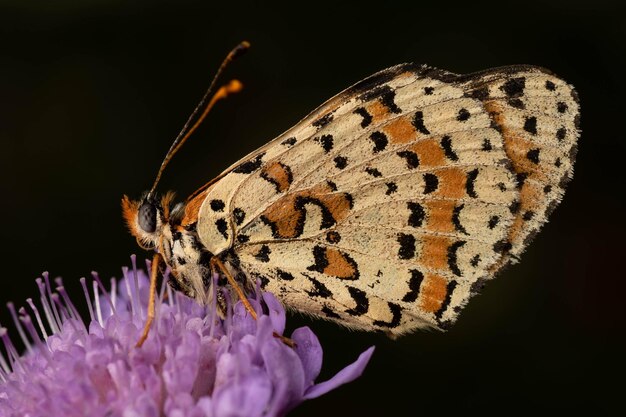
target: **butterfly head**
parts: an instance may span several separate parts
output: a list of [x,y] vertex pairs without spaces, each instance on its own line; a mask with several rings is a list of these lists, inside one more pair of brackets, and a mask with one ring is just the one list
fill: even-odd
[[158,243],[163,232],[163,227],[168,224],[170,215],[170,207],[175,194],[170,192],[164,195],[160,200],[151,193],[146,193],[138,200],[132,200],[125,195],[122,200],[122,211],[128,227],[131,233],[137,240],[138,245],[147,250],[151,250],[158,246]]

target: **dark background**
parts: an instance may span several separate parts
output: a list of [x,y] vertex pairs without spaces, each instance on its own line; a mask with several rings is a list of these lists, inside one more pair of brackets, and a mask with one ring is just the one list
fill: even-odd
[[[320,337],[327,354],[322,377],[328,377],[373,343],[378,348],[364,376],[358,381],[300,407],[291,415],[457,415],[468,412],[486,414],[562,414],[615,415],[622,402],[624,379],[625,203],[625,107],[626,15],[615,2],[597,1],[450,2],[414,1],[412,6],[383,2],[379,5],[314,2],[279,6],[263,2],[153,1],[140,5],[114,0],[35,2],[12,1],[0,5],[0,205],[2,261],[0,303],[12,300],[19,304],[37,292],[34,280],[44,269],[61,276],[79,299],[78,278],[96,270],[106,277],[119,274],[132,252],[144,256],[124,227],[120,215],[120,199],[124,192],[135,198],[150,185],[166,151],[227,51],[241,40],[250,40],[254,49],[229,69],[223,81],[236,77],[246,85],[245,91],[220,104],[166,170],[160,189],[175,189],[182,198],[246,154],[282,132],[326,99],[369,74],[400,62],[415,61],[462,73],[508,64],[537,64],[551,69],[577,87],[582,103],[582,135],[575,176],[561,205],[518,265],[505,271],[470,303],[456,325],[447,334],[417,333],[393,342],[380,335],[350,332],[323,322],[294,317],[291,325],[310,324]],[[3,307],[0,322],[10,324]]]

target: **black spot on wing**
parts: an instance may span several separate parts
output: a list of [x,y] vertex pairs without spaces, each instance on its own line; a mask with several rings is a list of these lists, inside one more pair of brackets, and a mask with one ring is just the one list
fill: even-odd
[[464,207],[464,204],[460,204],[462,205],[457,206],[453,209],[452,222],[454,226],[457,231],[466,235],[469,235],[466,230],[463,226],[460,221],[460,214]]
[[402,110],[396,105],[395,100],[394,102],[396,93],[391,87],[387,86],[383,86],[381,94],[379,99],[382,104],[389,109],[389,111],[395,114],[401,113]]
[[266,152],[261,153],[251,160],[246,161],[240,164],[235,168],[233,170],[234,173],[249,174],[257,170],[262,164],[262,159]]
[[344,169],[347,165],[348,160],[347,157],[342,156],[338,156],[334,158],[335,167],[339,169]]
[[304,275],[308,278],[314,288],[305,292],[312,297],[328,298],[333,296],[333,293],[322,283],[316,279],[310,276]]
[[324,149],[325,153],[327,153],[331,151],[333,147],[333,136],[328,134],[326,134],[319,137],[314,138],[314,141],[319,143],[322,148]]
[[398,257],[401,259],[410,259],[415,256],[416,248],[416,239],[413,235],[409,234],[402,233],[398,233],[397,240],[400,245],[398,253]]
[[507,102],[509,105],[510,106],[517,109],[523,110],[526,108],[524,103],[521,99],[517,98],[511,98],[507,100]]
[[406,150],[402,151],[397,152],[397,155],[402,158],[406,160],[407,167],[410,169],[414,169],[418,167],[420,162],[419,161],[418,155],[414,152]]
[[547,80],[545,84],[545,88],[550,91],[554,91],[556,88],[555,84],[552,81],[548,80]]
[[436,319],[439,321],[450,304],[452,295],[457,285],[457,281],[452,281],[450,282],[449,282],[446,288],[446,296],[440,308],[435,314]]
[[461,108],[458,113],[457,116],[457,120],[461,122],[467,121],[470,118],[471,114],[467,109],[463,108]]
[[513,78],[504,83],[500,88],[508,97],[512,98],[516,98],[520,97],[524,95],[525,83],[526,80],[525,77],[520,77],[516,78]]
[[387,186],[386,195],[390,195],[396,192],[398,188],[396,183],[394,182],[387,182],[386,185]]
[[362,107],[360,107],[356,109],[355,108],[354,113],[357,114],[363,118],[363,119],[360,124],[361,128],[365,128],[370,125],[373,119],[372,115],[370,115],[366,109]]
[[458,161],[458,156],[454,151],[452,148],[452,141],[450,137],[451,136],[446,135],[444,136],[443,136],[440,142],[445,155],[449,160],[454,161]]
[[534,164],[538,164],[539,163],[539,159],[540,149],[531,149],[533,150],[529,150],[526,155],[527,159],[534,163]]
[[279,279],[288,281],[292,281],[294,278],[294,276],[290,273],[280,269],[277,269],[276,272]]
[[447,254],[447,259],[449,268],[451,272],[458,276],[462,276],[461,270],[458,266],[457,261],[457,253],[458,249],[467,243],[464,241],[456,241],[448,247]]
[[222,212],[225,206],[224,202],[222,200],[218,199],[214,199],[210,201],[210,206],[213,212]]
[[428,87],[424,87],[424,91],[425,95],[432,95],[434,91],[434,87],[426,86]]
[[488,222],[488,228],[492,230],[496,227],[500,220],[500,217],[496,215],[495,215],[491,217]]
[[407,202],[407,208],[409,209],[410,213],[408,220],[408,225],[417,228],[422,226],[425,216],[425,211],[423,207],[419,204],[414,202]]
[[354,308],[348,309],[344,311],[351,315],[356,316],[360,316],[367,313],[369,309],[369,301],[365,292],[365,291],[359,289],[351,286],[347,286],[348,291],[351,296],[356,304]]
[[374,144],[373,150],[372,148],[373,153],[377,153],[384,150],[388,144],[388,140],[385,134],[379,131],[375,131],[370,135],[370,139]]
[[318,128],[321,128],[325,126],[330,123],[333,119],[333,117],[334,117],[332,112],[330,112],[321,117],[313,122],[312,121],[312,125]]
[[327,242],[334,244],[336,244],[340,242],[341,238],[340,234],[336,231],[332,230],[334,231],[330,231],[326,234],[326,238]]
[[560,113],[564,113],[567,111],[568,107],[566,103],[562,102],[558,102],[557,105],[557,111]]
[[266,245],[262,245],[258,252],[254,255],[255,258],[261,262],[266,263],[270,261],[269,256],[271,252],[270,248]]
[[537,135],[537,118],[534,116],[530,117],[526,117],[523,128],[525,131],[533,135]]
[[437,190],[438,188],[439,182],[438,178],[435,174],[429,173],[427,173],[423,175],[423,179],[425,184],[423,193],[425,194],[429,194]]
[[420,287],[424,277],[420,271],[416,269],[410,270],[411,276],[408,282],[409,291],[405,294],[402,300],[404,302],[414,302],[418,298]]
[[333,319],[340,319],[341,317],[327,305],[323,305],[325,306],[322,306],[321,311],[326,317]]
[[565,127],[560,127],[556,132],[556,136],[557,140],[561,141],[565,139],[566,135],[567,132]]
[[324,269],[329,265],[329,262],[326,255],[326,250],[324,247],[317,245],[313,249],[314,264],[307,267],[307,270],[316,272],[323,273]]
[[391,321],[387,322],[379,320],[375,320],[373,323],[375,326],[393,328],[400,326],[402,315],[402,308],[397,304],[388,301],[388,306],[391,313],[392,313],[392,317]]
[[473,98],[479,100],[483,101],[489,98],[489,89],[486,85],[482,87],[478,88],[464,94],[465,97]]
[[491,151],[493,148],[491,143],[489,139],[485,138],[483,141],[481,149],[484,151]]
[[422,111],[416,111],[413,120],[413,125],[417,131],[421,133],[426,135],[430,134],[430,132],[426,127],[424,123],[424,116]]
[[466,185],[466,191],[469,197],[476,198],[478,197],[475,191],[475,181],[479,173],[479,169],[475,169],[471,171],[470,170],[467,174]]
[[376,178],[382,177],[382,174],[378,169],[369,167],[365,169],[366,173]]
[[228,235],[227,231],[228,227],[226,220],[224,218],[220,218],[215,221],[216,229],[217,227],[218,232],[223,235],[225,239],[228,239]]
[[297,141],[298,140],[294,137],[291,137],[286,139],[281,142],[281,145],[288,146],[293,146]]
[[233,210],[233,217],[235,221],[236,225],[241,225],[245,219],[246,215],[245,211],[238,207]]
[[389,109],[389,111],[396,114],[401,113],[401,109],[397,106],[394,100],[395,98],[395,92],[390,86],[386,85],[382,85],[372,89],[363,93],[359,98],[362,102],[378,99],[383,105]]
[[504,239],[497,242],[493,245],[493,251],[500,254],[505,254],[509,252],[512,248],[512,244],[506,240]]

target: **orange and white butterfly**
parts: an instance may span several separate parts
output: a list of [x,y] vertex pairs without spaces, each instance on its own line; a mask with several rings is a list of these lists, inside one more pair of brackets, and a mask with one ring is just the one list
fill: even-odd
[[[573,87],[543,68],[523,65],[497,68],[462,76],[422,65],[401,64],[374,74],[333,97],[279,137],[240,160],[180,204],[172,208],[172,194],[156,199],[154,188],[137,202],[123,197],[124,213],[131,231],[143,247],[153,248],[171,269],[174,287],[205,303],[213,271],[227,276],[229,285],[249,290],[257,280],[290,308],[335,321],[352,328],[385,332],[393,337],[420,328],[447,328],[472,296],[505,265],[515,262],[563,196],[565,183],[571,178],[579,133],[579,103]],[[218,91],[219,98],[241,87],[236,82]],[[175,142],[164,164],[179,145]]]

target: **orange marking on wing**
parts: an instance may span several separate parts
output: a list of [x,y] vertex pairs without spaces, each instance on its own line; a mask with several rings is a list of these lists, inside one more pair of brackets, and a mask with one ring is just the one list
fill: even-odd
[[400,143],[407,143],[412,141],[416,139],[417,135],[414,127],[407,117],[400,117],[383,127],[383,131],[388,137],[391,142],[395,144]]
[[348,216],[351,206],[350,198],[344,193],[333,193],[327,185],[323,184],[291,194],[286,195],[279,199],[265,210],[262,214],[268,221],[274,224],[275,230],[279,238],[296,238],[299,234],[299,227],[303,225],[305,213],[303,209],[295,207],[298,199],[315,199],[331,214],[334,220],[338,223]]
[[274,162],[264,167],[261,173],[262,177],[271,182],[276,186],[278,192],[283,192],[289,188],[293,179],[290,169],[285,165],[279,162]]
[[447,252],[452,240],[444,236],[431,236],[427,235],[422,238],[420,257],[420,262],[426,267],[432,270],[449,270],[448,263]]
[[198,218],[199,211],[202,204],[205,200],[208,193],[208,188],[200,193],[192,199],[187,202],[184,209],[184,213],[180,223],[183,227],[197,222]]
[[442,276],[431,274],[426,274],[420,290],[420,295],[421,301],[420,306],[422,310],[432,313],[439,311],[447,294],[447,281]]
[[410,147],[410,149],[417,153],[421,165],[426,166],[440,166],[446,163],[445,154],[439,143],[433,139],[426,139],[418,142]]
[[427,210],[427,218],[426,229],[433,232],[450,233],[456,231],[452,221],[453,211],[456,205],[454,201],[446,200],[433,200],[425,202]]
[[397,76],[397,79],[402,79],[413,78],[415,77],[415,73],[411,71],[405,71]]
[[520,208],[518,213],[517,213],[509,232],[508,239],[514,246],[521,239],[525,239],[527,230],[525,226],[526,221],[522,220],[524,215],[528,210],[535,212],[535,216],[540,215],[545,209],[546,200],[538,183],[526,181],[520,191]]
[[466,172],[458,168],[451,168],[438,171],[436,173],[438,180],[438,187],[436,194],[441,197],[457,199],[466,196],[466,191],[465,187],[466,183]]
[[545,170],[548,168],[545,164],[536,164],[529,160],[527,156],[528,152],[533,149],[542,148],[544,147],[526,139],[511,128],[502,114],[504,108],[500,103],[493,101],[485,103],[485,107],[495,122],[500,126],[504,141],[504,148],[505,152],[512,162],[514,170],[518,173],[527,173],[529,177],[541,181],[548,181]]
[[333,248],[326,248],[326,258],[328,262],[328,266],[324,269],[323,273],[329,275],[342,279],[356,279],[358,276],[358,271],[355,262],[338,250]]
[[379,100],[375,100],[375,101],[367,105],[366,109],[372,117],[374,123],[379,123],[383,121],[388,118],[389,114],[388,108],[382,104]]

